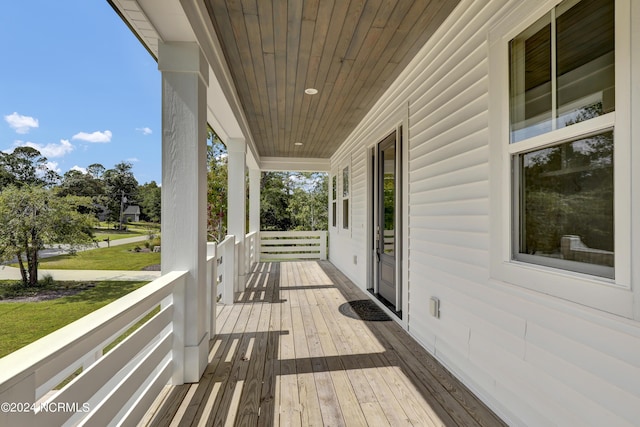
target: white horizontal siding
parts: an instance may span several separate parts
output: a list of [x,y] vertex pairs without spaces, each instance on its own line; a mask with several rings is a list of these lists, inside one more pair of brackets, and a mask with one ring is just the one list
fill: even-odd
[[[411,206],[416,205],[420,206],[420,203],[427,199],[430,203],[436,204],[446,202],[455,202],[461,200],[472,201],[478,201],[479,206],[482,202],[487,203],[489,192],[487,181],[478,181],[480,182],[468,183],[461,185],[453,185],[442,188],[419,190],[412,188],[410,196],[411,198]],[[461,210],[458,214],[465,214]],[[485,198],[479,202],[480,197]]]
[[488,244],[486,233],[456,230],[445,230],[423,229],[413,225],[411,237],[416,239],[436,243],[446,244],[462,248],[467,248],[485,251]]
[[[388,134],[387,118],[403,106],[408,109],[408,188],[408,265],[409,309],[405,315],[410,333],[512,425],[545,425],[636,425],[640,419],[640,327],[638,323],[593,310],[556,298],[490,279],[489,272],[490,225],[489,94],[488,33],[491,23],[510,13],[520,2],[516,0],[464,1],[343,144],[330,162],[337,169],[350,157],[352,164],[352,229],[349,235],[342,230],[331,234],[333,261],[359,285],[365,288],[366,274],[363,266],[353,267],[351,255],[367,256],[367,149]],[[441,318],[429,316],[429,300],[433,295],[441,300]]]
[[365,150],[358,150],[352,154],[352,174],[353,192],[351,196],[352,209],[352,218],[351,231],[354,247],[360,247],[364,245],[366,240],[364,223],[365,224],[367,214],[366,210],[367,182]]
[[342,187],[338,193],[338,217],[337,226],[330,235],[330,260],[348,277],[363,288],[363,278],[366,274],[366,254],[364,249],[366,245],[367,184],[365,150],[354,150],[341,158],[336,167],[339,171],[339,180],[342,180],[342,170],[348,164],[350,168],[350,182],[349,229],[342,228],[343,220],[343,208]]
[[[567,384],[571,383],[585,395],[598,402],[608,402],[616,413],[627,414],[627,419],[632,419],[632,414],[637,415],[637,411],[640,406],[640,399],[637,395],[640,391],[640,372],[631,365],[610,356],[595,348],[587,346],[577,341],[564,337],[553,330],[541,327],[532,322],[527,327],[527,343],[528,347],[527,360],[534,364],[540,365],[543,369],[552,371],[557,379]],[[557,359],[557,361],[541,361],[531,350],[544,351],[547,359]],[[602,382],[601,388],[593,389],[588,386],[594,382]],[[621,394],[621,390],[628,393]]]

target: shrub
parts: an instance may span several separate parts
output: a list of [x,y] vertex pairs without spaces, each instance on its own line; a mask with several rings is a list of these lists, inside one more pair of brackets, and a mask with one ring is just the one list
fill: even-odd
[[161,239],[160,237],[156,237],[150,241],[149,244],[151,250],[157,246],[161,246]]
[[43,275],[41,279],[37,282],[40,287],[51,287],[55,285],[55,282],[51,274],[48,273]]

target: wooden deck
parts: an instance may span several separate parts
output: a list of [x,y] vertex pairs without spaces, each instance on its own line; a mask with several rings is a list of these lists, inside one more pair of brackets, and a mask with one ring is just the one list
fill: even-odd
[[348,302],[368,298],[328,261],[314,262],[259,263],[248,279],[248,289],[238,296],[236,305],[221,307],[218,317],[218,334],[210,344],[209,365],[200,383],[168,387],[150,409],[144,422],[152,426],[202,426],[207,425],[280,426],[396,426],[405,425],[444,426],[494,426],[505,425],[464,386],[402,330],[394,321],[363,321],[354,317]]

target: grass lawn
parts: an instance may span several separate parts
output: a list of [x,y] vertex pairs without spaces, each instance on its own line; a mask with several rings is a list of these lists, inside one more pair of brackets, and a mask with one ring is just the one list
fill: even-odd
[[[37,302],[4,302],[0,303],[0,352],[0,358],[68,324],[142,286],[148,282],[113,282],[97,282],[95,287],[82,291],[74,295],[53,300]],[[2,281],[0,287],[9,286],[10,282]]]
[[[151,232],[155,234],[160,234],[160,224],[141,222],[128,222],[123,224],[128,229],[124,232],[132,232],[142,234],[148,234]],[[105,231],[114,231],[114,226],[118,226],[118,222],[99,222],[97,225],[98,229]]]
[[141,232],[125,231],[109,231],[97,229],[94,229],[94,235],[97,241],[102,241],[108,238],[113,241],[114,240],[122,239],[132,237],[143,236],[147,234]]
[[74,255],[63,255],[41,259],[39,263],[39,269],[96,270],[122,270],[137,271],[141,270],[145,267],[156,264],[160,264],[160,253],[146,252],[134,252],[133,249],[137,246],[143,248],[145,243],[143,242],[129,244],[79,252]]

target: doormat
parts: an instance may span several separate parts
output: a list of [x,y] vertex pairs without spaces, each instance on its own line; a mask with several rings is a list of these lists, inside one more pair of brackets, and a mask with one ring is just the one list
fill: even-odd
[[339,310],[342,314],[348,317],[365,321],[390,321],[390,318],[374,301],[367,299],[350,301],[340,305]]

